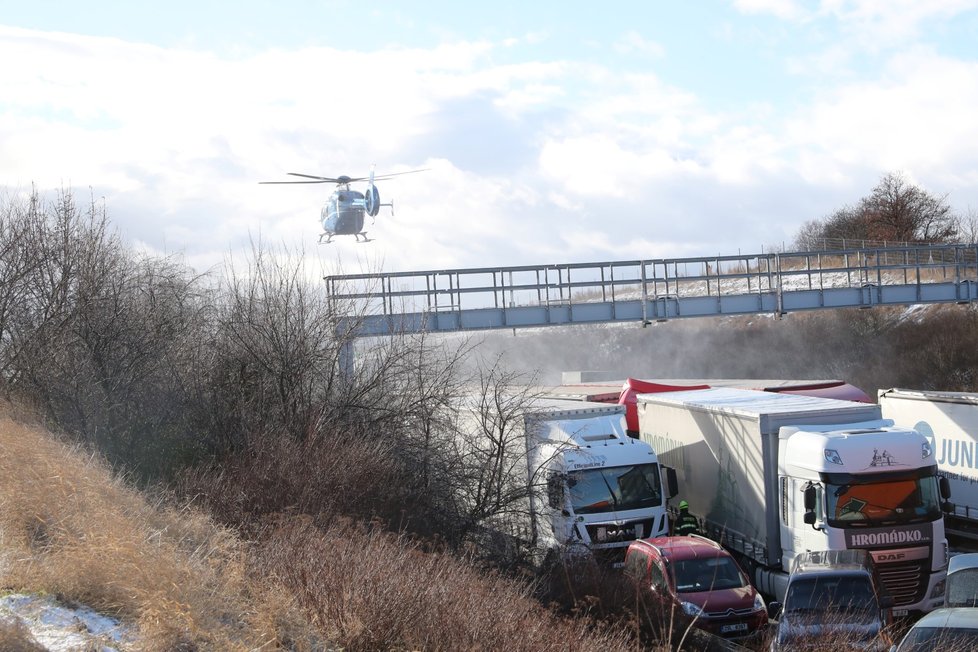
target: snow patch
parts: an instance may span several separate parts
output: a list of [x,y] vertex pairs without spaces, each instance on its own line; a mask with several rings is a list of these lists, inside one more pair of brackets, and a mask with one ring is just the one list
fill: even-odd
[[135,635],[132,628],[113,618],[103,615],[84,605],[70,606],[61,603],[51,596],[37,596],[21,594],[10,594],[0,598],[0,618],[5,619],[13,618],[21,622],[31,633],[37,643],[51,652],[73,652],[79,650],[97,650],[101,652],[119,652],[130,648],[135,641]]

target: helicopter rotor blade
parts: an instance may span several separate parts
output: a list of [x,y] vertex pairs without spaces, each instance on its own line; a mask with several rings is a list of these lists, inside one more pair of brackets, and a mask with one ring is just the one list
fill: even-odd
[[382,180],[397,176],[415,173],[419,172],[428,171],[427,167],[426,169],[421,169],[413,170],[402,172],[392,173],[381,175],[375,175],[373,180]]
[[370,180],[371,183],[378,180],[383,180],[398,176],[426,171],[429,169],[425,169],[420,169],[381,175],[374,175],[372,171],[369,176],[357,177],[350,177],[346,176],[338,177],[327,177],[298,173],[286,173],[290,176],[302,177],[309,180],[295,181],[263,181],[258,183],[263,184],[300,184],[327,183],[346,184]]
[[287,173],[288,175],[302,177],[317,180],[321,182],[327,182],[338,183],[342,180],[338,178],[324,177],[320,176],[297,173]]
[[319,180],[317,181],[312,180],[308,181],[267,181],[257,182],[260,184],[266,184],[270,185],[281,184],[313,184],[326,183],[328,180]]

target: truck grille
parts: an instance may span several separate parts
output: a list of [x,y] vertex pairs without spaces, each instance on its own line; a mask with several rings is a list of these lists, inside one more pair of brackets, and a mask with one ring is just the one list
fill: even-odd
[[881,564],[877,566],[883,584],[893,599],[895,606],[903,606],[915,603],[923,599],[927,586],[925,579],[926,575],[922,563],[912,564]]
[[640,538],[646,538],[651,537],[655,519],[643,519],[617,524],[613,523],[605,524],[586,524],[586,530],[593,544],[603,544],[630,541]]

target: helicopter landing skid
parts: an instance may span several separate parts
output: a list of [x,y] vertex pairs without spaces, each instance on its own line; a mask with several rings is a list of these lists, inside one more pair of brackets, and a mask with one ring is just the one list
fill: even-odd
[[354,235],[358,243],[364,243],[372,241],[372,239],[368,238],[365,232],[361,232]]

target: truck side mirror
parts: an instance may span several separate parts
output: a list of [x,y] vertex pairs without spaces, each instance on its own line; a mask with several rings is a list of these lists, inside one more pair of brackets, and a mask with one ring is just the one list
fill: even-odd
[[816,526],[817,518],[816,510],[817,502],[817,494],[815,486],[809,485],[803,491],[805,512],[803,519],[805,524],[811,525],[815,530],[821,530],[822,528]]
[[769,619],[773,620],[777,620],[779,618],[782,608],[782,604],[777,601],[773,601],[768,603],[767,607],[768,615]]
[[547,477],[547,489],[548,503],[550,507],[555,509],[561,507],[563,503],[564,493],[563,489],[564,483],[564,476],[557,473],[553,473]]
[[950,485],[947,477],[941,476],[939,482],[940,494],[944,501],[948,501],[950,499],[951,495]]
[[670,467],[666,467],[666,474],[668,494],[668,498],[672,498],[678,495],[678,482],[676,470]]
[[804,489],[804,505],[806,512],[815,512],[817,498],[815,486],[810,485]]

